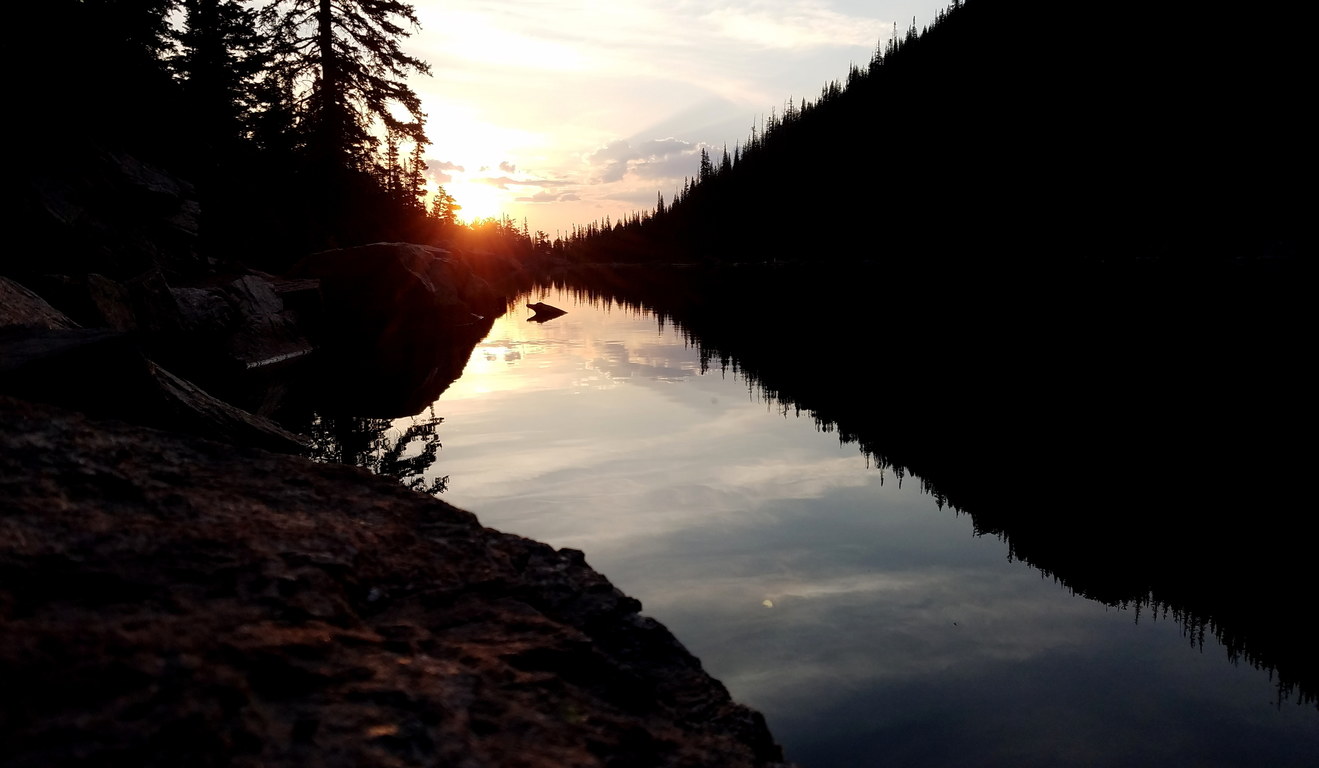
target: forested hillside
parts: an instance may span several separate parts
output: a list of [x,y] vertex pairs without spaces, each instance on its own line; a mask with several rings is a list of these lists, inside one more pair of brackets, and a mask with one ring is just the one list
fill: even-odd
[[1252,8],[1247,19],[1211,5],[1144,5],[1123,11],[1110,5],[1032,0],[968,0],[954,3],[928,27],[880,43],[873,58],[809,99],[789,100],[741,145],[703,158],[690,183],[672,200],[611,226],[586,226],[566,248],[582,260],[666,259],[676,252],[704,260],[876,260],[891,264],[1036,262],[1042,260],[1292,256],[1311,245],[1301,191],[1312,167],[1299,25],[1289,10]]
[[[99,180],[140,163],[186,187],[183,194],[197,205],[201,236],[196,246],[208,258],[237,256],[276,270],[307,251],[385,239],[431,242],[456,221],[457,203],[441,189],[428,199],[425,176],[426,117],[408,78],[427,74],[429,65],[403,51],[403,43],[419,24],[411,4],[392,0],[323,3],[312,0],[47,0],[25,4],[26,24],[3,44],[5,69],[25,74],[13,81],[21,144],[12,145],[20,204],[9,213],[62,254],[87,249],[88,243],[69,241],[71,229],[86,231],[89,219],[123,221],[143,216],[151,201],[121,199]],[[32,265],[11,262],[2,266],[12,275]],[[104,260],[67,268],[110,269]]]

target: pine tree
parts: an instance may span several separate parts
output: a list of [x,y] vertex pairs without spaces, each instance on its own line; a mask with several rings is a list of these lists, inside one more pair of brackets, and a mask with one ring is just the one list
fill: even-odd
[[[17,130],[19,112],[37,122],[21,129],[39,138],[44,146],[57,146],[64,141],[115,144],[158,162],[177,150],[188,151],[191,136],[177,129],[177,86],[162,58],[171,45],[169,18],[177,0],[44,0],[6,5],[11,14],[0,50],[0,65],[14,75],[7,80],[11,134]],[[11,154],[11,158],[26,162],[21,152]],[[95,122],[95,131],[88,133],[89,121]]]
[[451,225],[457,222],[457,212],[462,209],[441,185],[433,196],[430,212],[430,216],[444,224]]
[[257,34],[255,12],[233,0],[181,0],[185,23],[175,35],[179,52],[169,60],[180,82],[195,124],[189,129],[201,138],[213,162],[224,163],[237,143],[251,134],[255,104],[256,82],[267,66],[263,42]]
[[400,158],[398,144],[398,131],[388,130],[386,134],[386,142],[384,155],[383,174],[382,184],[388,196],[393,199],[398,199],[402,185],[401,177],[403,173],[400,166]]
[[[317,159],[334,168],[365,168],[377,143],[370,130],[377,121],[388,131],[397,131],[414,141],[426,143],[420,99],[405,80],[410,73],[430,74],[428,64],[403,52],[399,41],[411,33],[403,25],[420,26],[412,5],[396,0],[271,0],[262,11],[262,18],[274,40],[275,49],[286,78],[305,86],[303,119],[310,130],[308,137]],[[412,120],[399,120],[391,110],[400,105]]]
[[416,141],[407,164],[406,176],[408,193],[408,205],[416,209],[425,212],[425,198],[427,194],[425,177],[424,172],[428,167],[423,158],[424,142]]

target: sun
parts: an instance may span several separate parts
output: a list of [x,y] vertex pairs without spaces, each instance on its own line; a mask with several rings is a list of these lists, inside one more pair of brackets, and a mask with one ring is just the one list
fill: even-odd
[[458,213],[458,219],[470,223],[488,218],[499,218],[509,204],[504,192],[488,184],[459,181],[444,186],[446,190],[462,208]]

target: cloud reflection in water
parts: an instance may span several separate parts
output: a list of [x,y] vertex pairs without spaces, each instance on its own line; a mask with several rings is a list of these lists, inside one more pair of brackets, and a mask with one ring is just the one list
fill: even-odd
[[733,373],[700,374],[699,354],[670,329],[660,333],[653,319],[620,310],[604,312],[557,294],[546,299],[570,312],[544,326],[504,317],[435,409],[445,418],[444,449],[436,468],[451,478],[446,500],[477,513],[485,525],[585,551],[588,561],[668,626],[739,699],[763,711],[791,758],[814,768],[831,765],[987,765],[1306,764],[1319,750],[1311,713],[1269,708],[1275,692],[1265,674],[1224,664],[1221,650],[1198,652],[1173,621],[1134,621],[1134,614],[1075,597],[1007,556],[1001,541],[973,536],[970,520],[939,507],[917,487],[869,466],[856,449],[758,399]]

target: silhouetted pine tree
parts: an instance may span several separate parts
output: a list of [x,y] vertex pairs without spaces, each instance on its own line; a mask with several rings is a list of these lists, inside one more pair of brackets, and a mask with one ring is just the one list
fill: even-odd
[[[31,123],[30,134],[57,147],[61,141],[76,141],[81,146],[111,145],[131,150],[154,162],[176,161],[192,139],[178,124],[177,87],[162,59],[172,44],[168,17],[177,0],[44,0],[12,6],[15,14],[0,50],[5,70],[11,74],[9,100],[14,110],[20,110]],[[19,153],[17,160],[24,161],[27,154],[45,155],[49,153]]]
[[389,130],[386,134],[386,142],[383,160],[382,177],[382,183],[387,194],[392,198],[400,198],[403,185],[401,180],[402,170],[400,162],[397,131]]
[[456,223],[458,211],[462,209],[452,196],[441,186],[437,190],[432,198],[430,216],[444,225],[452,225]]
[[416,140],[411,154],[407,161],[405,175],[407,190],[407,206],[415,210],[424,213],[425,207],[425,200],[427,193],[424,173],[428,167],[423,157],[425,143]]
[[252,130],[251,121],[258,102],[256,82],[269,65],[263,39],[256,33],[256,12],[233,0],[182,0],[183,26],[176,34],[177,53],[168,60],[180,80],[191,120],[194,139],[201,142],[198,153],[216,164],[228,162]]
[[[383,188],[380,175],[388,185],[389,170],[382,172],[376,156],[378,141],[372,127],[380,126],[385,134],[427,144],[420,101],[405,79],[411,73],[429,73],[428,64],[404,52],[399,42],[409,34],[405,25],[418,25],[412,5],[394,0],[271,0],[261,11],[260,19],[273,44],[272,78],[294,86],[298,105],[296,129],[305,143],[305,162],[300,187],[308,197],[311,230],[321,233],[324,244],[343,244],[374,239],[384,230],[397,230],[413,214],[411,205],[400,211],[396,194]],[[396,118],[394,109],[399,108],[411,119]]]
[[[286,78],[311,81],[303,120],[310,124],[314,150],[325,162],[344,168],[364,169],[369,164],[376,142],[369,129],[378,120],[386,129],[401,132],[414,141],[425,142],[424,119],[419,98],[405,80],[412,73],[428,74],[430,65],[404,52],[399,41],[410,33],[403,25],[419,25],[412,5],[394,0],[273,0],[261,12]],[[400,106],[413,120],[404,122],[393,115],[392,107]]]
[[706,147],[700,150],[700,161],[698,177],[698,182],[705,182],[714,176],[714,167]]

